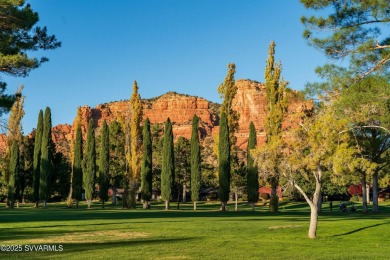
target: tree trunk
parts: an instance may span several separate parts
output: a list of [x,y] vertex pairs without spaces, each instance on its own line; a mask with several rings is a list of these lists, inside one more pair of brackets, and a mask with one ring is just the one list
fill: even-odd
[[271,194],[269,207],[269,211],[272,212],[277,212],[278,210],[279,199],[277,195],[277,191],[278,181],[276,177],[271,177]]
[[221,211],[226,211],[227,209],[227,202],[226,201],[222,201],[221,204]]
[[131,180],[130,185],[130,191],[129,202],[128,207],[134,209],[136,208],[136,198],[138,189],[137,184],[135,180]]
[[39,201],[36,201],[35,204],[35,208],[38,208],[39,206]]
[[170,209],[169,204],[169,200],[166,200],[165,203],[165,210],[169,210]]
[[44,208],[46,208],[46,199],[44,199],[43,204],[44,204]]
[[143,209],[150,209],[150,206],[149,201],[144,200],[143,203]]
[[80,201],[76,199],[76,208],[78,208],[79,202]]
[[92,208],[91,207],[91,199],[88,199],[87,201],[88,209]]
[[321,169],[318,169],[317,172],[313,172],[316,181],[315,186],[315,190],[313,195],[313,199],[311,200],[298,184],[296,183],[292,180],[293,184],[304,197],[306,201],[309,205],[311,210],[310,221],[310,223],[308,235],[309,238],[316,238],[316,233],[318,222],[318,204],[321,192],[321,183],[322,173]]
[[379,212],[378,201],[378,174],[377,172],[373,174],[373,179],[372,188],[373,192],[372,199],[373,204],[372,205],[372,212],[377,213]]
[[311,211],[310,220],[309,232],[308,233],[309,238],[316,238],[316,233],[318,222],[318,209],[316,205],[312,205],[314,206],[310,206]]
[[103,199],[102,202],[102,208],[104,208],[105,204],[104,206],[105,203]]
[[251,203],[252,211],[255,211],[255,204],[257,204],[253,202]]
[[363,172],[362,171],[361,177],[362,193],[362,205],[363,209],[362,209],[365,214],[368,211],[367,206],[367,196],[366,191],[367,193],[366,186],[366,174]]
[[235,194],[235,211],[238,211],[238,194],[237,189],[234,194]]
[[116,205],[117,201],[116,195],[117,193],[116,186],[113,186],[112,189],[112,195],[113,193],[112,200],[112,205]]
[[183,187],[182,202],[185,203],[186,203],[186,194],[187,196],[186,191],[186,185],[187,184],[183,183]]
[[367,182],[366,186],[366,190],[367,200],[367,205],[371,204],[370,203],[370,186]]
[[322,211],[322,196],[320,195],[318,196],[317,209],[318,213],[321,213]]
[[197,202],[195,201],[193,202],[194,210],[195,212],[197,209]]

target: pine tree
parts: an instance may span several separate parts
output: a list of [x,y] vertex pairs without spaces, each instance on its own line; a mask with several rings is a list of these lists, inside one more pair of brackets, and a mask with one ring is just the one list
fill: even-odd
[[99,190],[100,198],[102,202],[102,208],[104,208],[104,202],[108,200],[108,191],[110,179],[109,164],[110,166],[109,134],[109,130],[107,125],[106,120],[104,120],[101,132],[101,142],[99,160]]
[[[54,35],[48,35],[46,27],[41,27],[35,26],[39,19],[38,15],[31,7],[30,3],[26,4],[24,0],[8,0],[6,1],[1,1],[0,15],[1,19],[0,28],[1,26],[1,36],[0,40],[1,52],[1,60],[0,73],[13,76],[20,77],[28,76],[30,71],[37,68],[43,63],[49,60],[45,57],[38,58],[30,56],[34,51],[55,49],[62,45],[57,40]],[[14,101],[21,95],[5,95],[6,83],[0,81],[0,115],[8,112]]]
[[282,154],[281,152],[283,144],[281,132],[282,132],[282,123],[287,111],[287,107],[288,105],[287,100],[286,87],[288,83],[281,78],[281,74],[282,68],[280,63],[275,63],[274,59],[276,42],[272,42],[269,46],[267,63],[265,71],[265,86],[267,103],[266,108],[267,113],[265,125],[266,137],[266,149],[268,153],[267,160],[269,161],[270,169],[267,169],[270,173],[268,180],[271,185],[271,196],[269,208],[271,212],[278,212],[278,198],[276,191],[279,184],[279,179],[280,171],[279,167]]
[[91,203],[93,196],[94,188],[94,184],[96,173],[96,160],[95,141],[94,128],[93,123],[93,119],[91,118],[88,125],[87,136],[86,147],[84,161],[85,170],[83,176],[83,184],[85,191],[85,197],[87,201],[88,207],[89,208],[91,207]]
[[191,149],[191,156],[190,154],[191,162],[190,160],[191,168],[191,198],[194,204],[194,210],[196,210],[196,204],[199,199],[200,188],[201,180],[201,157],[199,140],[198,131],[199,118],[195,114],[192,121]]
[[152,141],[150,127],[150,122],[149,118],[146,118],[143,125],[143,148],[141,168],[141,196],[144,203],[144,209],[150,208],[149,202],[151,198],[152,194]]
[[254,160],[252,155],[251,154],[251,150],[255,149],[257,143],[255,126],[254,126],[253,122],[250,122],[250,128],[249,137],[247,151],[247,186],[248,198],[248,202],[252,204],[252,210],[254,210],[254,206],[258,201],[259,195],[258,188],[259,190],[258,173],[258,169],[256,165],[254,165]]
[[74,146],[73,158],[72,175],[72,199],[76,199],[76,208],[78,208],[78,204],[80,199],[81,199],[82,193],[83,170],[82,167],[83,155],[82,132],[81,127],[82,126],[78,125],[76,131],[76,136]]
[[34,195],[35,207],[38,207],[39,200],[39,196],[40,174],[40,168],[41,150],[43,126],[43,112],[41,109],[39,112],[37,126],[35,134],[34,150],[33,167],[33,181]]
[[172,191],[174,183],[174,173],[175,169],[174,162],[174,147],[173,140],[172,125],[169,117],[165,125],[163,145],[162,165],[161,182],[161,196],[165,203],[165,209],[168,210],[169,208],[169,203],[172,195]]
[[20,159],[18,141],[14,140],[11,148],[10,165],[9,170],[10,168],[10,173],[8,185],[8,198],[9,204],[11,208],[14,208],[14,205],[15,199],[19,198],[18,197],[18,192],[20,189],[20,164],[19,157]]
[[41,149],[40,173],[40,181],[39,194],[40,200],[43,200],[45,209],[46,207],[46,202],[49,197],[50,193],[50,186],[52,171],[52,163],[53,153],[51,129],[52,129],[51,115],[51,111],[49,107],[46,107],[44,115]]
[[221,210],[224,211],[226,210],[227,202],[229,200],[230,186],[230,150],[229,133],[228,122],[226,113],[222,113],[220,121],[219,140],[219,195],[221,203]]

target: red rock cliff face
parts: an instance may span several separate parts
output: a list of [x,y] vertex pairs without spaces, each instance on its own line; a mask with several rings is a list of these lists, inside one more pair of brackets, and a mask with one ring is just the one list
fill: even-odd
[[[173,124],[173,132],[176,140],[180,135],[190,139],[191,136],[191,121],[195,113],[200,117],[200,135],[205,144],[212,145],[213,135],[218,133],[219,129],[219,105],[211,102],[203,98],[185,95],[170,92],[159,97],[142,101],[143,106],[144,118],[148,117],[152,124],[164,124],[169,116]],[[237,145],[242,149],[246,148],[249,135],[249,125],[252,120],[256,128],[258,144],[265,143],[265,137],[264,126],[266,118],[266,99],[264,85],[255,81],[245,80],[237,80],[236,83],[238,89],[232,108],[240,113],[239,126],[239,130],[237,134]],[[80,122],[82,127],[84,139],[88,124],[88,121],[92,118],[98,131],[104,120],[109,123],[115,120],[125,120],[131,116],[129,101],[119,101],[98,105],[95,109],[88,106],[81,107]],[[286,119],[283,123],[283,128],[294,127],[299,123],[299,116],[303,112],[311,111],[313,107],[311,103],[303,102],[298,92],[292,91],[289,95],[289,104],[288,115]],[[66,125],[60,125],[53,127],[53,140],[56,144],[57,150],[69,155],[71,141],[74,137],[75,133],[75,121],[72,126]],[[4,141],[0,135],[0,150]]]
[[[237,80],[236,83],[238,89],[235,97],[233,101],[232,108],[238,112],[240,116],[239,121],[239,129],[237,135],[237,145],[242,149],[246,148],[249,136],[249,125],[251,121],[254,123],[256,130],[258,144],[264,143],[266,139],[266,134],[264,128],[266,120],[266,93],[264,84],[247,80]],[[287,115],[282,124],[282,128],[286,129],[290,127],[296,127],[300,120],[301,113],[306,113],[312,110],[313,106],[311,102],[303,102],[299,92],[295,91],[291,91],[288,96],[288,103],[289,103]]]
[[[202,98],[174,93],[170,92],[154,99],[146,100],[142,100],[143,107],[144,119],[148,117],[152,124],[161,124],[165,123],[168,116],[173,124],[173,132],[175,138],[182,136],[189,138],[191,137],[191,121],[195,113],[200,118],[201,122],[201,132],[203,136],[211,134],[212,129],[215,125],[218,118],[213,109],[216,105]],[[99,105],[95,108],[91,108],[87,106],[81,107],[81,125],[84,135],[89,121],[92,117],[96,128],[100,128],[104,120],[106,120],[108,124],[115,120],[125,120],[131,117],[130,108],[130,103],[127,101],[120,101]],[[74,131],[75,126],[75,121],[72,126]]]

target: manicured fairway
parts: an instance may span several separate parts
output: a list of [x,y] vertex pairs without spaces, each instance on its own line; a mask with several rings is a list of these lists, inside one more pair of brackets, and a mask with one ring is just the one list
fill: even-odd
[[[31,204],[11,210],[5,209],[2,203],[0,210],[0,245],[7,245],[29,245],[62,245],[63,252],[0,252],[0,259],[22,258],[27,259],[98,259],[390,259],[390,204],[381,204],[381,214],[341,213],[336,209],[331,214],[325,204],[324,212],[319,218],[318,238],[313,240],[307,238],[309,211],[304,203],[284,203],[280,208],[281,212],[274,214],[268,213],[265,207],[258,207],[254,213],[245,204],[241,204],[239,212],[219,212],[219,204],[200,204],[199,211],[193,212],[190,204],[182,206],[180,210],[162,211],[162,205],[152,205],[152,210],[124,210],[119,207],[108,207],[102,210],[97,203],[93,209],[86,210],[86,204],[81,204],[81,209],[66,209],[64,204],[50,204],[48,209],[34,209]],[[229,205],[229,210],[235,208]]]

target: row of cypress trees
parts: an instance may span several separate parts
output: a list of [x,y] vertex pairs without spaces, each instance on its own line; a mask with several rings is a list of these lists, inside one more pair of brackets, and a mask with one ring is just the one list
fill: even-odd
[[[77,127],[73,152],[72,175],[72,197],[76,202],[77,208],[84,187],[87,203],[90,208],[96,179],[96,153],[93,120],[90,119],[88,126],[85,156],[83,154],[82,132],[80,126]],[[45,207],[50,191],[49,183],[52,169],[51,165],[53,148],[51,138],[51,117],[50,108],[46,108],[44,117],[41,109],[39,113],[35,139],[33,174],[34,199],[38,208],[39,199],[43,201]],[[174,185],[174,175],[175,169],[172,124],[169,117],[165,125],[163,148],[161,182],[161,195],[167,210],[170,202]],[[222,206],[222,210],[225,210],[230,191],[230,147],[227,114],[221,113],[219,148],[219,179],[220,185],[219,189]],[[141,164],[141,195],[144,202],[144,208],[150,208],[149,202],[152,195],[152,139],[150,129],[150,121],[147,117],[143,125],[143,150]],[[191,150],[191,196],[194,203],[194,210],[196,210],[196,203],[199,199],[201,172],[201,160],[198,130],[199,119],[195,114],[192,121]],[[100,199],[104,208],[104,203],[108,198],[108,192],[110,175],[109,170],[110,159],[109,142],[109,130],[105,120],[101,131],[101,141],[98,166],[99,172]],[[251,123],[248,150],[248,201],[254,205],[258,200],[257,170],[253,163],[253,159],[249,154],[249,150],[255,148],[256,142],[256,135],[253,123]],[[9,183],[10,191],[9,198],[12,203],[14,195],[17,190],[17,180],[20,167],[18,161],[18,146],[15,140],[11,150],[11,171],[12,175]]]
[[[162,161],[161,184],[161,196],[165,203],[165,209],[168,210],[174,184],[174,174],[175,170],[174,153],[173,135],[172,128],[172,123],[168,117],[164,130],[163,150]],[[191,179],[191,198],[194,204],[194,210],[196,210],[196,204],[199,199],[200,190],[201,170],[201,161],[200,146],[198,132],[199,118],[195,114],[192,121],[192,130],[190,148],[190,157]]]
[[[82,132],[80,126],[77,126],[73,157],[72,197],[76,202],[77,207],[84,187],[85,193],[85,197],[90,208],[96,176],[96,161],[95,142],[92,118],[88,126],[85,156],[83,156]],[[174,151],[172,125],[169,117],[165,125],[162,162],[161,185],[161,196],[166,204],[166,209],[169,209],[169,201],[171,200],[174,183],[174,173],[175,169],[174,160]],[[143,148],[141,164],[141,195],[145,209],[151,208],[149,202],[152,196],[152,139],[150,127],[150,121],[147,117],[143,124]],[[110,159],[109,142],[109,130],[106,121],[104,121],[101,132],[101,144],[99,153],[99,181],[100,197],[104,208],[104,202],[108,199],[109,177],[110,179],[109,168]],[[194,208],[196,211],[196,203],[199,199],[201,172],[201,166],[200,147],[198,133],[199,118],[194,114],[191,141],[191,175],[192,199],[194,203]]]

